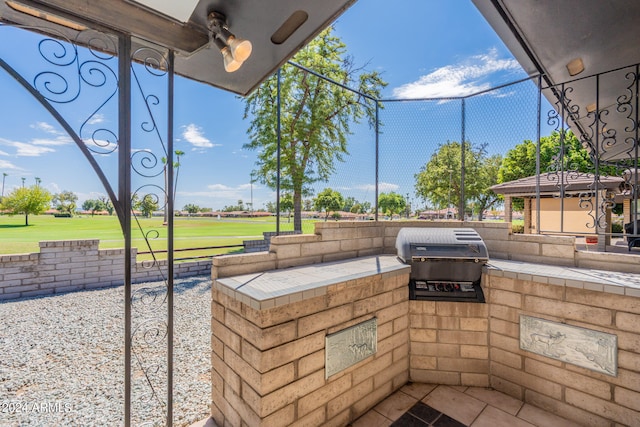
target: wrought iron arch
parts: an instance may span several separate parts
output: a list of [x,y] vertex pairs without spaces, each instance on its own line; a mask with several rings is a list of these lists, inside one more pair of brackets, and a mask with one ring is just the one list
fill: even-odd
[[[9,27],[49,34],[40,40],[39,50],[46,41],[63,50],[52,53],[54,60],[44,59],[52,66],[75,66],[78,82],[77,93],[68,93],[69,83],[65,76],[54,71],[42,71],[35,75],[33,85],[1,56],[0,67],[35,99],[58,123],[74,142],[90,165],[106,191],[117,215],[124,239],[124,270],[123,279],[125,299],[124,351],[124,426],[151,421],[145,416],[142,420],[133,413],[135,403],[158,408],[167,426],[173,425],[173,289],[174,182],[173,159],[173,128],[174,54],[171,50],[149,44],[142,40],[135,40],[136,50],[132,49],[132,37],[128,34],[91,32],[86,40],[71,40],[62,34],[46,33],[36,28],[16,25],[0,24],[0,28]],[[106,70],[112,73],[114,90],[92,114],[96,113],[112,98],[117,97],[118,130],[101,129],[90,133],[93,146],[81,137],[91,116],[85,120],[77,132],[55,105],[76,102],[84,84],[92,86],[106,84]],[[164,193],[166,202],[163,208],[172,213],[167,218],[167,258],[166,271],[155,255],[150,242],[161,234],[156,230],[144,230],[136,212],[132,208],[132,197],[138,195],[160,199],[159,193]],[[159,139],[161,155],[167,160],[162,166],[156,151],[148,148],[135,150],[132,146],[132,76],[134,76],[148,118],[139,125],[143,132],[152,133]],[[155,77],[164,77],[166,87],[166,141],[154,116],[153,107],[161,104],[161,96],[144,92],[144,84],[136,73],[137,67]],[[136,267],[132,260],[132,218],[144,236],[144,240],[153,259]],[[104,44],[96,50],[98,59],[115,58],[118,66],[102,68],[98,60],[80,61],[78,48],[91,49],[93,43],[102,41],[101,36],[112,42],[117,41],[113,47]],[[155,268],[163,279],[163,286],[154,288],[143,286],[133,289],[135,269]],[[103,155],[117,153],[118,170],[116,190],[92,153]],[[145,350],[157,345],[166,346],[165,360],[157,361],[158,357],[146,357]],[[134,397],[134,377],[143,379],[146,390]],[[99,130],[113,137],[114,141],[103,141],[96,138]],[[163,169],[168,177],[163,187],[156,182],[158,177],[163,175]],[[144,181],[133,190],[132,175]],[[67,47],[73,50],[71,60],[64,60]],[[167,389],[163,398],[161,388]],[[77,37],[85,36],[81,30]],[[153,167],[155,172],[147,172]]]

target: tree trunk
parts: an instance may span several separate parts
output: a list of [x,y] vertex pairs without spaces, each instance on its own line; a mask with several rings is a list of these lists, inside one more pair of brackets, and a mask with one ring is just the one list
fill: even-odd
[[28,215],[29,214],[25,213],[25,226],[26,226],[30,225],[28,223]]
[[167,193],[168,191],[167,170],[167,163],[165,163],[164,170],[164,212],[163,225],[167,225],[168,223],[168,211],[167,213],[168,205],[168,197]]
[[302,194],[301,190],[295,189],[293,194],[294,202],[294,230],[302,233],[301,209],[302,207]]

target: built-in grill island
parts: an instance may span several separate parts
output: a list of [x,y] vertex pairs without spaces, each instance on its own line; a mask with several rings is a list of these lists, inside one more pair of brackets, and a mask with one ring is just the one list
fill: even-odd
[[482,238],[473,228],[460,228],[408,227],[400,229],[396,241],[397,254],[401,261],[411,266],[409,289],[411,300],[423,300],[473,302],[485,302],[484,295],[480,284],[481,280],[482,269],[488,260],[488,252]]

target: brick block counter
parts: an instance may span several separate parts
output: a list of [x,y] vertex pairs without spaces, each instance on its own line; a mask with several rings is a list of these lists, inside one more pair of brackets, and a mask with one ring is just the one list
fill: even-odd
[[[400,263],[395,256],[373,256],[348,260],[248,274],[215,280],[212,290],[212,415],[218,425],[283,426],[342,426],[357,418],[407,382],[409,373],[408,312],[408,294],[409,266]],[[377,351],[371,356],[327,378],[325,368],[325,342],[326,336],[374,318],[377,320]]]

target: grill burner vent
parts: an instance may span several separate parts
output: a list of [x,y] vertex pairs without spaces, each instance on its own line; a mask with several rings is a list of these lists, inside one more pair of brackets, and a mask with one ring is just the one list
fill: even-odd
[[404,263],[411,265],[410,284],[410,299],[420,300],[454,301],[484,302],[484,297],[480,283],[482,268],[488,260],[488,253],[484,242],[475,230],[468,228],[459,229],[424,227],[422,228],[403,228],[399,231],[396,241],[398,256]]

